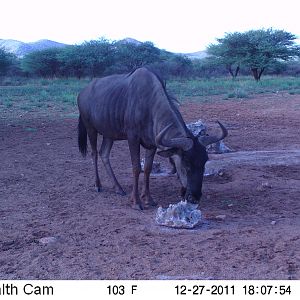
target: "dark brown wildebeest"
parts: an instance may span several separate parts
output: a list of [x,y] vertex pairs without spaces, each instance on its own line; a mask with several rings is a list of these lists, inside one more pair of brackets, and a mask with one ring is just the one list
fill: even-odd
[[109,156],[114,140],[128,140],[133,170],[133,188],[131,196],[133,208],[142,209],[143,207],[138,191],[138,181],[141,170],[140,161],[140,144],[146,149],[144,172],[144,183],[141,197],[146,205],[156,205],[150,194],[149,187],[149,178],[152,167],[153,159],[157,149],[161,149],[158,154],[165,157],[173,157],[180,180],[185,192],[185,199],[192,202],[198,201],[202,194],[202,183],[205,164],[208,158],[205,146],[223,139],[227,134],[226,129],[220,124],[223,134],[219,137],[203,137],[203,143],[188,130],[173,98],[168,95],[164,83],[158,75],[146,68],[140,68],[126,75],[113,75],[92,81],[78,96],[79,117],[78,132],[78,143],[80,152],[85,156],[87,149],[87,135],[90,141],[95,170],[97,191],[101,191],[101,184],[99,179],[97,163],[98,159],[97,148],[97,134],[104,136],[100,151],[100,156],[108,173],[113,180],[115,191],[123,195],[124,191],[118,182],[110,165]]

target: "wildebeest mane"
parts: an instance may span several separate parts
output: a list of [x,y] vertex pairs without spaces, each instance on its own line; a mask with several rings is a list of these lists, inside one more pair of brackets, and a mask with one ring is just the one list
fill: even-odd
[[[178,109],[178,105],[180,105],[180,103],[176,97],[170,94],[167,90],[166,84],[166,80],[164,80],[157,70],[155,70],[149,66],[144,66],[144,68],[145,68],[155,76],[160,83],[163,89],[165,95],[173,111],[176,115],[178,119],[184,128],[187,134],[187,136],[192,138],[193,136],[189,129],[187,128],[185,123],[183,119],[181,114]],[[128,73],[126,77],[130,77],[138,68],[137,68]]]
[[[155,75],[156,79],[157,78],[161,85],[168,100],[177,103],[175,104],[180,104],[180,103],[176,97],[172,95],[171,96],[167,90],[166,85],[166,80],[164,80],[157,70],[154,69],[149,66],[144,66],[148,71]],[[130,77],[138,68],[136,68],[129,73],[128,73],[126,77]]]
[[178,109],[178,105],[180,105],[180,103],[176,97],[172,95],[171,96],[167,90],[166,84],[166,80],[163,80],[161,75],[155,70],[149,67],[147,67],[145,68],[153,74],[154,74],[161,84],[161,85],[168,100],[172,109],[183,126],[184,127],[188,137],[193,137],[192,133],[190,131],[186,126],[181,114]]

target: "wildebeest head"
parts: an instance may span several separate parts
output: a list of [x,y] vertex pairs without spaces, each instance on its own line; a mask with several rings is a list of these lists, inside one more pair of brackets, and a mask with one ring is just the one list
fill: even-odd
[[171,157],[174,161],[179,178],[182,185],[182,195],[187,202],[198,203],[202,195],[202,185],[206,162],[208,161],[208,157],[206,149],[206,146],[218,142],[227,136],[227,129],[219,122],[218,122],[222,130],[222,135],[218,137],[216,136],[199,136],[182,138],[164,139],[164,136],[168,130],[172,125],[167,126],[164,130],[162,130],[156,138],[156,144],[169,148],[166,150],[159,151],[158,154],[164,157]]

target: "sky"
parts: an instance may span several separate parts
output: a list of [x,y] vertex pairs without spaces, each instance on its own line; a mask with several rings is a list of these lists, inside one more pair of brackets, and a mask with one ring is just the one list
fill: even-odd
[[300,39],[300,19],[299,15],[300,0],[179,0],[46,0],[0,0],[0,39],[13,39],[25,42],[32,42],[42,39],[48,39],[69,44],[80,44],[85,41],[104,37],[110,40],[118,40],[128,37],[136,39],[142,42],[149,41],[153,42],[155,46],[169,51],[181,53],[190,53],[203,50],[210,44],[216,42],[216,38],[221,38],[226,33],[237,31],[241,32],[253,29],[269,28],[285,30],[294,34]]

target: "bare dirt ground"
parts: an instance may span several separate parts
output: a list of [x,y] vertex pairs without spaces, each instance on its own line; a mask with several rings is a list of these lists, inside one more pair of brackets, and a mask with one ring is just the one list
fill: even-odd
[[[129,198],[116,195],[112,190],[110,182],[100,162],[99,166],[104,192],[98,194],[94,189],[94,176],[91,158],[84,159],[80,156],[77,146],[77,118],[57,116],[51,111],[46,115],[34,112],[23,115],[7,113],[1,117],[0,130],[0,279],[300,279],[300,157],[300,97],[296,95],[279,94],[259,96],[245,100],[221,100],[216,97],[215,101],[200,104],[189,100],[180,108],[186,121],[194,121],[201,118],[214,130],[216,118],[220,120],[229,128],[229,135],[225,142],[238,153],[210,155],[211,163],[222,168],[220,175],[205,177],[203,195],[200,206],[204,219],[202,225],[193,230],[173,229],[156,225],[155,220],[156,209],[137,211],[130,208]],[[176,176],[153,176],[151,183],[152,195],[159,204],[165,207],[179,201],[179,183]],[[121,184],[129,195],[131,188],[131,168],[127,142],[116,142],[112,151],[111,162]],[[157,158],[168,168],[167,161]]]

